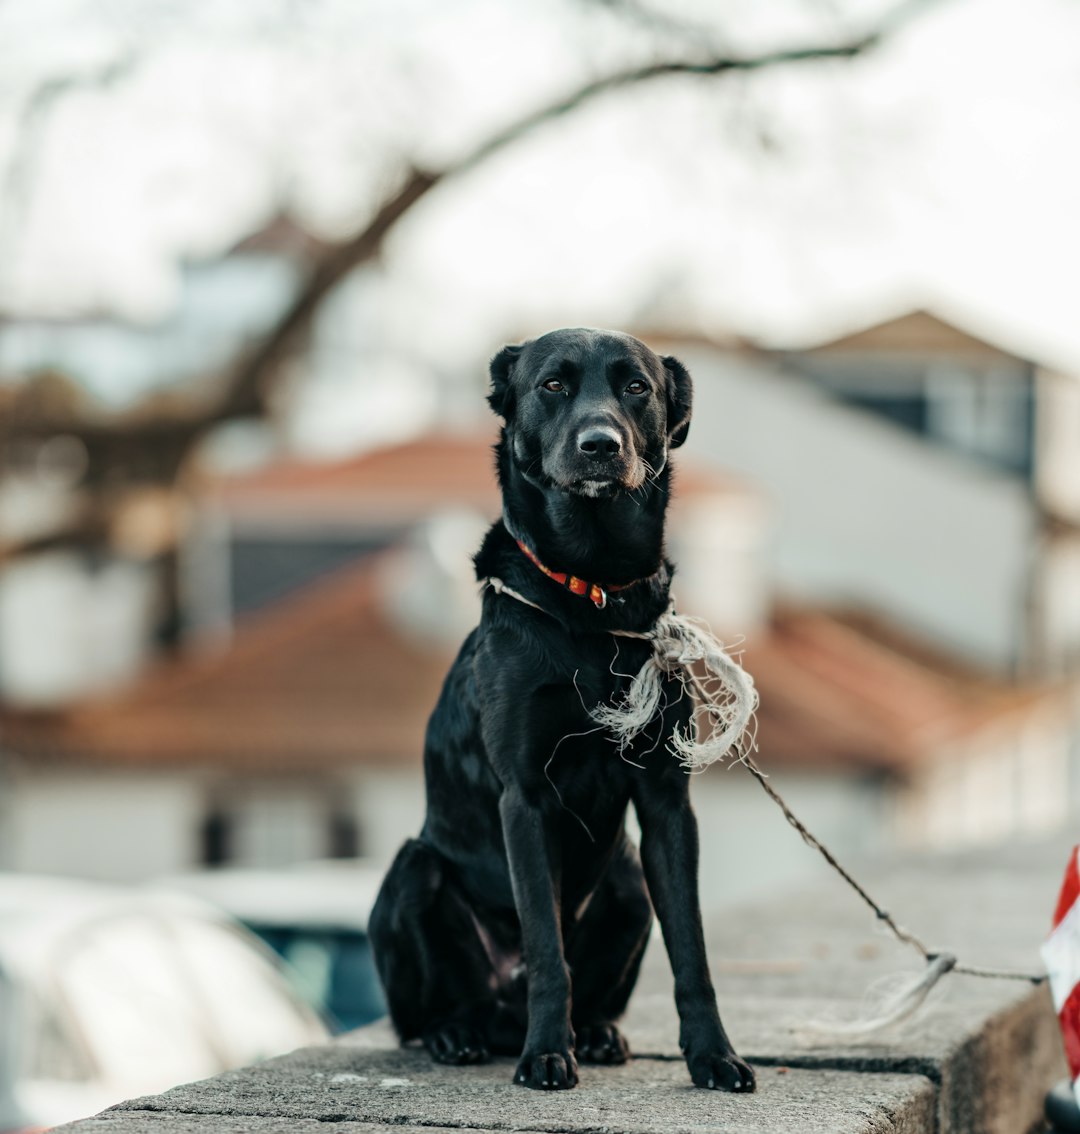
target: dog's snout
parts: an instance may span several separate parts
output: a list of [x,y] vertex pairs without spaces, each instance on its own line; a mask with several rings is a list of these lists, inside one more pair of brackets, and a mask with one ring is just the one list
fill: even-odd
[[616,433],[610,428],[594,427],[580,431],[578,435],[578,449],[592,460],[606,460],[615,456],[622,450],[622,442]]

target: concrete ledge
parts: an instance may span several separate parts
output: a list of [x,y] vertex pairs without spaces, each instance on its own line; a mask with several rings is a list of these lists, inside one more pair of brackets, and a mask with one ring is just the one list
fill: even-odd
[[[951,975],[912,1021],[870,1041],[822,1040],[806,1027],[808,1020],[854,1017],[867,988],[880,976],[918,970],[910,953],[879,933],[871,916],[840,882],[825,872],[815,892],[732,913],[708,932],[721,1011],[737,1047],[759,1070],[759,1093],[750,1097],[692,1089],[677,1047],[677,1025],[663,948],[654,942],[625,1025],[636,1059],[624,1068],[581,1067],[581,1083],[575,1091],[541,1095],[511,1086],[512,1060],[461,1069],[435,1066],[420,1049],[397,1049],[386,1025],[376,1025],[324,1047],[312,1048],[116,1107],[93,1119],[58,1128],[68,1134],[110,1134],[304,1131],[315,1126],[369,1133],[397,1128],[647,1134],[692,1130],[747,1134],[769,1131],[898,1132],[909,1134],[1019,1134],[1039,1128],[1044,1093],[1065,1071],[1056,1021],[1045,987]],[[953,949],[971,963],[1039,970],[1038,946],[1045,934],[1070,844],[1063,838],[1052,845],[1013,847],[988,855],[914,861],[869,875],[875,893],[930,941]]]
[[[575,1091],[539,1094],[511,1086],[513,1062],[507,1059],[467,1071],[433,1066],[422,1050],[367,1052],[359,1061],[355,1050],[339,1047],[306,1050],[236,1074],[125,1105],[125,1111],[105,1116],[119,1134],[144,1130],[232,1130],[232,1118],[255,1124],[240,1129],[274,1129],[256,1123],[313,1118],[322,1123],[383,1127],[419,1126],[463,1129],[562,1132],[626,1131],[631,1134],[709,1129],[752,1134],[810,1129],[860,1134],[866,1130],[916,1132],[932,1130],[936,1103],[934,1086],[925,1077],[899,1074],[864,1075],[850,1072],[764,1069],[758,1094],[737,1096],[693,1089],[680,1062],[641,1058],[622,1068],[583,1068],[581,1084]],[[104,1129],[97,1121],[78,1124],[80,1131]],[[159,1117],[183,1124],[163,1127],[152,1119]]]

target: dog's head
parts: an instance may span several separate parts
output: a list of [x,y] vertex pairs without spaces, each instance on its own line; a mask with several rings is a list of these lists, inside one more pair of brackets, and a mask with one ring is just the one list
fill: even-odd
[[660,357],[634,337],[616,332],[576,328],[554,331],[520,345],[506,347],[492,359],[489,404],[506,422],[505,437],[515,464],[529,480],[583,496],[606,497],[638,489],[665,468],[670,450],[682,444],[689,430],[693,386],[687,370],[674,357]]

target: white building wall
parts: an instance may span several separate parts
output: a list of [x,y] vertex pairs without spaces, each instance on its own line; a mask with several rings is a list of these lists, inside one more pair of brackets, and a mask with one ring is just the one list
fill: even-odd
[[1041,542],[1033,590],[1031,641],[1032,660],[1041,675],[1047,677],[1060,677],[1080,671],[1080,532],[1068,529],[1045,534]]
[[909,848],[940,851],[990,844],[1025,836],[1043,836],[1062,829],[1069,818],[1071,802],[1070,749],[1075,740],[1069,720],[1057,709],[1048,709],[1046,713],[990,723],[979,731],[938,750],[934,759],[913,770],[910,780],[895,796],[892,819],[900,845]]
[[[693,778],[691,792],[700,834],[700,889],[704,911],[716,911],[785,887],[821,879],[828,868],[788,825],[781,812],[743,768],[734,766],[729,771],[717,768]],[[838,774],[776,773],[771,779],[809,826],[840,856],[855,860],[887,851],[892,845],[890,828],[884,820],[885,805],[882,785],[868,778]],[[361,854],[381,867],[387,865],[406,839],[418,836],[425,817],[423,783],[419,770],[397,771],[391,769],[358,771],[353,788],[361,830]],[[628,831],[637,842],[640,833],[631,809],[628,819]]]
[[89,570],[76,553],[56,552],[15,560],[0,569],[0,694],[7,703],[28,707],[50,707],[121,685],[135,675],[147,657],[157,598],[157,581],[153,569],[144,563],[113,559],[97,570]]
[[1063,828],[1069,813],[1069,751],[1072,739],[1068,734],[1066,721],[1052,711],[1042,716],[1031,718],[1017,736],[1016,769],[1017,817],[1019,829],[1028,834],[1042,834]]
[[116,882],[142,881],[156,875],[189,869],[198,863],[199,827],[204,811],[203,786],[193,777],[153,773],[62,770],[55,773],[17,772],[4,779],[0,804],[0,869],[49,873]]
[[676,492],[668,526],[668,549],[677,567],[673,592],[679,610],[704,620],[727,643],[760,631],[767,621],[771,596],[763,565],[763,550],[767,521],[762,501],[754,492],[731,490],[680,498],[676,479]]
[[[745,769],[734,764],[728,769],[715,768],[692,779],[691,798],[698,820],[700,844],[700,894],[705,914],[804,883],[817,883],[831,876],[828,866],[789,825],[780,810]],[[856,863],[887,852],[892,846],[891,830],[884,820],[886,787],[880,782],[859,774],[772,772],[769,780],[803,821],[842,861]]]
[[695,347],[677,351],[695,378],[695,415],[685,453],[743,476],[768,496],[773,539],[766,552],[766,567],[781,592],[816,601],[852,600],[879,608],[976,662],[1005,670],[1012,665],[1020,649],[1028,566],[1035,530],[1035,511],[1021,482],[931,447],[887,423],[877,421],[761,363]]
[[1036,485],[1041,501],[1052,515],[1074,523],[1080,522],[1080,377],[1043,371],[1037,375],[1036,458]]
[[357,818],[361,856],[379,865],[388,865],[405,840],[418,836],[423,824],[425,811],[425,799],[423,779],[420,768],[404,769],[366,769],[356,771],[352,783],[352,793],[354,812]]

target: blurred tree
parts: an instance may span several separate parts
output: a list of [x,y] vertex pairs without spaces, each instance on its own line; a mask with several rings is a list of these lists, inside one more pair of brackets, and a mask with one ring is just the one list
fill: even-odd
[[[172,483],[193,445],[215,424],[234,418],[264,415],[273,385],[288,358],[301,344],[324,300],[347,275],[378,256],[394,226],[433,190],[470,172],[553,121],[565,117],[603,97],[676,75],[698,81],[826,60],[849,60],[869,52],[898,26],[935,0],[905,0],[886,12],[870,30],[800,46],[746,53],[721,50],[715,29],[635,0],[579,0],[583,7],[604,9],[649,35],[649,60],[611,69],[504,125],[437,168],[424,168],[414,159],[399,160],[399,173],[382,179],[397,185],[380,199],[353,232],[321,245],[293,301],[260,341],[247,348],[217,380],[208,396],[148,400],[139,411],[123,416],[72,419],[73,406],[35,398],[34,413],[15,412],[24,399],[0,399],[0,443],[5,433],[44,440],[57,433],[78,434],[87,451],[86,485],[115,487],[118,475],[137,483]],[[135,35],[114,60],[75,67],[70,75],[47,77],[23,97],[17,132],[1,187],[5,195],[0,240],[12,240],[31,190],[44,125],[59,103],[74,92],[113,87],[137,67],[141,52]],[[180,18],[168,3],[156,6],[166,21]]]
[[56,370],[44,369],[29,375],[23,383],[7,392],[4,402],[6,409],[16,424],[32,428],[34,422],[47,421],[54,427],[69,427],[86,418],[89,400],[84,390],[69,376]]

